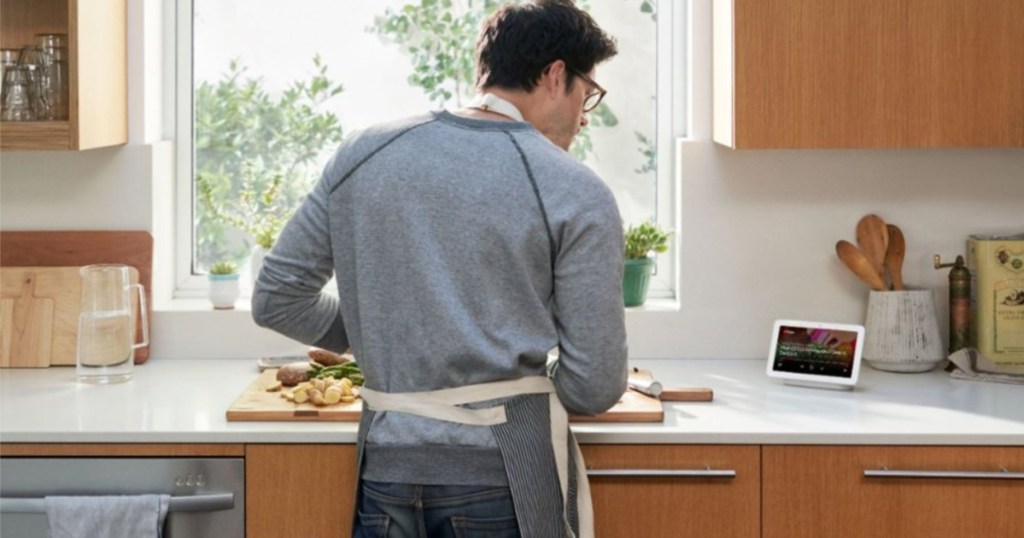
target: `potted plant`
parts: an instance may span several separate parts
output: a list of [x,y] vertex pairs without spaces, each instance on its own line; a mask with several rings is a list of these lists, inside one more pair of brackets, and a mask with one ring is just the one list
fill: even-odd
[[219,194],[213,177],[205,174],[197,174],[196,182],[200,199],[213,219],[245,233],[251,237],[253,244],[250,254],[250,285],[254,282],[259,273],[264,258],[273,245],[281,229],[295,209],[287,206],[281,196],[283,179],[281,174],[268,175],[257,170],[253,163],[246,163],[243,172],[243,183],[237,197],[229,197]]
[[650,279],[654,265],[653,253],[663,253],[668,250],[669,242],[672,232],[663,230],[653,223],[645,222],[635,227],[631,225],[625,231],[625,262],[623,282],[623,296],[625,306],[639,306],[645,302]]
[[233,261],[219,261],[210,266],[208,275],[209,283],[209,297],[215,309],[233,309],[236,301],[240,295],[238,267]]

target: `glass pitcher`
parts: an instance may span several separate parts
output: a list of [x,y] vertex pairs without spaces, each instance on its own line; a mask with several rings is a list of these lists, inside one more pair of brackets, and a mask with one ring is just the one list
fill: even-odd
[[[79,316],[77,358],[77,375],[79,381],[91,383],[114,383],[130,380],[134,364],[134,350],[149,345],[147,310],[144,290],[142,284],[130,284],[129,266],[113,264],[98,264],[81,267],[82,286],[81,305]],[[130,295],[132,289],[136,289],[139,296],[139,309],[142,319],[142,342],[135,343],[135,319]]]

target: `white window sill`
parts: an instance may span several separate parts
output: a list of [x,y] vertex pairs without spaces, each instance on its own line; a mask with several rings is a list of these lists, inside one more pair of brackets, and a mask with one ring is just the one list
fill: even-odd
[[670,297],[648,297],[644,304],[636,307],[626,307],[627,318],[631,312],[677,312],[681,310],[681,305],[677,298]]

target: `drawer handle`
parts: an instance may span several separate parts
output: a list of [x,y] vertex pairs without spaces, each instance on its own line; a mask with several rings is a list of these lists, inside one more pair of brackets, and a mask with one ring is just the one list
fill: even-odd
[[703,469],[587,469],[587,476],[618,477],[667,477],[690,478],[736,478],[736,471],[731,469],[712,469],[708,467]]
[[890,469],[885,466],[880,469],[864,469],[864,476],[870,478],[917,478],[940,479],[984,479],[1007,480],[1017,480],[1024,479],[1024,472],[1011,472],[1005,467],[998,471],[943,471],[909,470]]

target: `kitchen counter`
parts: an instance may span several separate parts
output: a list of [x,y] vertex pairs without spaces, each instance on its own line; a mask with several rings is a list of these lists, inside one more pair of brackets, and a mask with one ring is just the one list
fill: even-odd
[[[579,423],[572,426],[581,443],[773,444],[1004,445],[1024,445],[1024,386],[957,380],[940,371],[921,374],[895,374],[864,367],[858,387],[853,392],[790,386],[764,376],[764,360],[636,360],[631,365],[651,370],[665,386],[705,386],[714,389],[714,402],[666,403],[664,423]],[[0,443],[354,443],[357,423],[321,422],[226,422],[225,410],[257,376],[255,360],[184,360],[156,359],[136,367],[134,378],[127,383],[103,386],[77,384],[74,368],[0,370]]]

